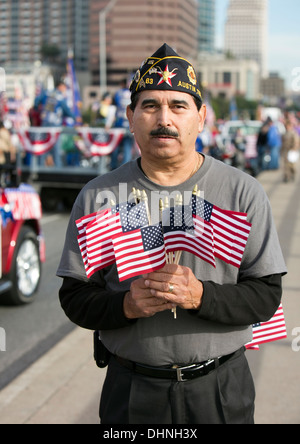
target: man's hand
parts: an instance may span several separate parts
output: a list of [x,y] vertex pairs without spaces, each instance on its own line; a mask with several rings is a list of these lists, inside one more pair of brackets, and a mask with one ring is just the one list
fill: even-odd
[[178,306],[185,310],[192,309],[197,310],[201,307],[203,292],[203,285],[197,279],[189,268],[171,264],[156,272],[151,273],[138,280],[133,282],[130,292],[127,293],[124,300],[124,308],[125,316],[129,319],[134,319],[142,317],[150,317],[159,312],[172,309]]
[[153,296],[149,288],[145,284],[145,279],[142,278],[137,280],[132,283],[130,291],[125,295],[123,309],[124,307],[124,313],[127,319],[135,319],[140,318],[151,317],[155,315],[156,313],[174,308],[174,304],[170,303],[163,299]]

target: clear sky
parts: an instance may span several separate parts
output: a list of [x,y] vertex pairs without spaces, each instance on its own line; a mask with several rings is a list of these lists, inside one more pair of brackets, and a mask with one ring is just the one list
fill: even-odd
[[[292,73],[293,68],[300,67],[300,0],[269,0],[269,18],[268,65],[269,71],[278,71],[280,75],[286,79],[287,87],[289,90],[293,78]],[[217,24],[216,33],[217,31],[217,47],[221,48],[223,43],[224,33],[224,26],[226,18],[226,13],[229,0],[216,0]]]

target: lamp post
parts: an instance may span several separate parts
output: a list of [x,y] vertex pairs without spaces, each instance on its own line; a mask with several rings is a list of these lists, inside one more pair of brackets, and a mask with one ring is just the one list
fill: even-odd
[[110,0],[108,4],[100,11],[99,16],[99,37],[100,41],[99,45],[100,55],[100,85],[101,93],[105,92],[107,88],[107,66],[106,43],[106,20],[107,14],[111,11],[115,4],[116,4],[117,0]]

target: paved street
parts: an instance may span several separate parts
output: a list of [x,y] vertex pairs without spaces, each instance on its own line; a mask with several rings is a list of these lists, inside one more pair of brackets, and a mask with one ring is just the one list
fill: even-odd
[[44,213],[41,223],[46,245],[46,261],[43,265],[41,283],[34,303],[19,307],[2,305],[0,296],[0,326],[6,330],[6,352],[0,353],[0,390],[32,363],[45,353],[51,347],[67,334],[73,327],[66,317],[61,309],[57,295],[61,280],[55,277],[58,261],[62,251],[66,229],[69,219],[69,213],[51,214]]
[[[260,351],[249,351],[247,354],[254,377],[257,391],[256,424],[300,424],[300,385],[298,381],[300,366],[300,346],[300,282],[298,277],[300,272],[300,200],[298,194],[300,186],[300,172],[295,183],[283,184],[281,180],[281,172],[265,172],[259,178],[270,198],[280,239],[289,271],[288,276],[284,278],[284,292],[283,305],[287,324],[288,336],[286,340],[262,346]],[[37,361],[9,385],[0,392],[0,424],[38,424],[42,423],[57,424],[97,424],[99,396],[105,372],[97,369],[92,358],[92,336],[90,332],[77,328]]]

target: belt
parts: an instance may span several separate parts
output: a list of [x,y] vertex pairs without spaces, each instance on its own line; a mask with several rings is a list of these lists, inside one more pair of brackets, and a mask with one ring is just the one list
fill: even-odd
[[114,356],[117,361],[123,366],[131,370],[136,373],[143,374],[141,375],[157,378],[174,380],[179,382],[183,382],[207,375],[214,370],[225,363],[237,353],[236,351],[235,353],[214,359],[209,360],[202,363],[197,364],[193,364],[185,366],[179,366],[175,365],[170,368],[155,367],[143,365],[138,363],[133,362],[117,356]]

